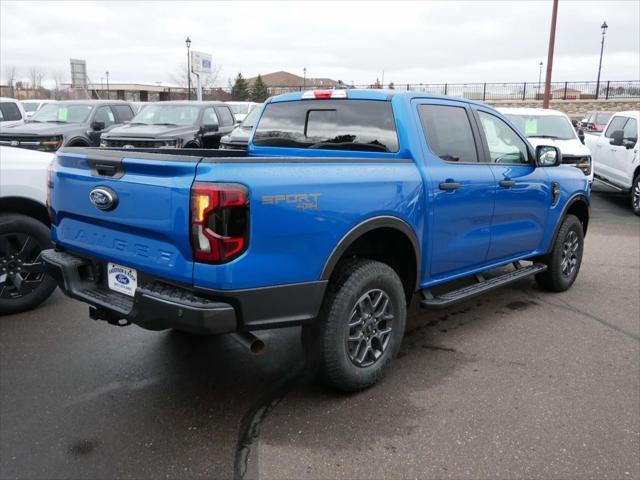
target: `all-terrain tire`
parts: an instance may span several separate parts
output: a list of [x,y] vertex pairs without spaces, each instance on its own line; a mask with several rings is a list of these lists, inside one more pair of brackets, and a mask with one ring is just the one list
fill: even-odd
[[577,277],[581,265],[584,247],[584,234],[582,224],[576,216],[569,214],[563,220],[551,251],[548,255],[540,259],[541,263],[545,263],[548,267],[546,271],[535,276],[537,282],[542,288],[550,291],[559,292],[565,291],[571,287]]
[[[381,262],[356,258],[341,262],[331,280],[318,318],[315,323],[303,327],[302,337],[304,347],[322,376],[336,389],[349,392],[365,389],[380,380],[399,350],[404,333],[406,318],[406,298],[401,280],[392,268]],[[358,338],[361,340],[349,340],[349,338]]]

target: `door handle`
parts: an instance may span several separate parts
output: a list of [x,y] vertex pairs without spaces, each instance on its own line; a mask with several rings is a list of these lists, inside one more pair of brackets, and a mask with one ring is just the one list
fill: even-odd
[[501,180],[499,183],[500,186],[505,188],[512,187],[516,185],[516,182],[512,180]]
[[460,183],[456,182],[443,182],[439,184],[440,191],[441,190],[449,191],[451,190],[455,190],[459,188],[460,187]]

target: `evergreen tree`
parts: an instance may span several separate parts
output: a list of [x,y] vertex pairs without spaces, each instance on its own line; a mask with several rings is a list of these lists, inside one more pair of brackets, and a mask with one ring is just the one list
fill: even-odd
[[266,85],[263,81],[261,75],[259,74],[253,84],[251,88],[250,95],[252,101],[261,103],[265,101],[268,97],[269,93],[268,89]]
[[371,88],[376,89],[381,89],[382,87],[382,86],[379,79],[377,77],[374,83],[371,87]]
[[388,89],[393,89],[391,90],[395,89],[395,87],[394,82],[390,82],[388,86]]
[[243,77],[241,73],[238,73],[234,83],[231,90],[232,99],[235,101],[244,101],[248,100],[249,96],[249,89],[248,85],[246,81]]

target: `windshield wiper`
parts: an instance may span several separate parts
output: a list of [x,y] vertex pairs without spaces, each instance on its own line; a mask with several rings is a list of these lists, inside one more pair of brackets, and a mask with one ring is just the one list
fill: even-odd
[[65,124],[70,122],[59,120],[47,120],[46,123],[58,123]]
[[529,138],[542,138],[559,139],[566,139],[561,137],[552,135],[528,135]]
[[153,125],[168,126],[178,126],[177,124],[171,123],[162,122],[160,123],[153,123]]

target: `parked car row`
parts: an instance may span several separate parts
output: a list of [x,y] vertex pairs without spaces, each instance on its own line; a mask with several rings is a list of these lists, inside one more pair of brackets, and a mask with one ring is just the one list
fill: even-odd
[[[54,151],[63,146],[121,147],[128,148],[219,148],[221,137],[230,133],[251,112],[259,113],[258,104],[250,102],[208,102],[184,101],[148,103],[144,102],[131,103],[118,100],[44,101],[37,100],[21,102],[3,98],[0,104],[0,145],[11,146],[43,151]],[[236,139],[231,143],[241,147],[243,142]],[[241,126],[239,132],[247,130]],[[246,134],[245,147],[248,140]]]

